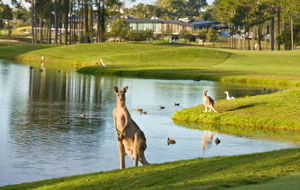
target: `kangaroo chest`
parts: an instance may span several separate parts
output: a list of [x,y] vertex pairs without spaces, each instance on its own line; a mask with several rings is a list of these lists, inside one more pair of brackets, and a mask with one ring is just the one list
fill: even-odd
[[118,108],[116,112],[117,128],[120,132],[121,131],[124,129],[126,123],[125,123],[126,121],[126,117],[128,121],[130,117],[126,111],[127,110],[125,110],[121,108],[119,108],[119,110]]

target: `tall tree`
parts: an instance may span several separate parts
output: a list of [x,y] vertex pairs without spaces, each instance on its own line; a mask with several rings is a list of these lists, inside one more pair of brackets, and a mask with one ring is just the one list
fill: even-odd
[[290,25],[291,31],[290,29],[291,44],[291,48],[293,51],[294,47],[294,20],[300,13],[299,9],[300,5],[300,0],[282,0],[281,3],[282,8],[285,15],[290,21]]
[[13,16],[12,12],[12,8],[9,7],[9,5],[4,5],[2,8],[2,17],[3,19],[7,19],[7,25],[8,25],[7,27],[9,31],[8,33],[9,37],[11,35],[10,20],[12,20]]

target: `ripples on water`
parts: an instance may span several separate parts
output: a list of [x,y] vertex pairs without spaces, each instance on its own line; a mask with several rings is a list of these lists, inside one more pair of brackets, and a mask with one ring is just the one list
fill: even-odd
[[[82,75],[69,71],[46,70],[41,73],[37,67],[31,70],[27,65],[0,63],[0,186],[4,185],[56,177],[116,169],[120,166],[112,115],[112,111],[115,105],[115,97],[113,86],[122,87],[128,85],[129,89],[126,95],[127,106],[133,118],[145,133],[148,147],[145,153],[148,161],[152,163],[159,163],[176,160],[223,155],[231,155],[265,151],[292,147],[292,145],[279,142],[241,137],[218,133],[213,137],[219,137],[222,142],[217,146],[213,143],[207,145],[204,152],[201,148],[203,131],[184,128],[173,124],[171,116],[175,108],[180,109],[200,104],[202,100],[202,89],[209,89],[209,95],[216,100],[225,98],[224,90],[228,90],[235,97],[273,92],[276,90],[222,84],[217,82],[201,81],[202,82],[167,80],[133,79],[117,77],[98,77]],[[135,112],[136,107],[140,107],[147,111],[147,115],[141,115]],[[176,139],[176,145],[167,146],[167,137]],[[126,166],[132,166],[132,161],[126,157]],[[167,108],[160,111],[157,105],[163,105]],[[80,113],[88,114],[85,119],[79,117]],[[180,107],[174,107],[174,102],[180,102]]]

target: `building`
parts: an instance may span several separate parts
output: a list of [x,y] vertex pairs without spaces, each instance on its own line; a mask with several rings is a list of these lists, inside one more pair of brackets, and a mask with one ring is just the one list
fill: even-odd
[[176,20],[169,20],[154,18],[155,19],[143,18],[129,18],[125,20],[129,23],[130,29],[135,30],[144,30],[148,29],[152,30],[155,34],[160,34],[167,29],[171,28],[174,35],[175,34],[179,34],[181,30],[186,30],[192,33],[200,29],[212,27],[215,28],[222,23],[215,21],[203,21],[205,20],[190,21],[186,19]]

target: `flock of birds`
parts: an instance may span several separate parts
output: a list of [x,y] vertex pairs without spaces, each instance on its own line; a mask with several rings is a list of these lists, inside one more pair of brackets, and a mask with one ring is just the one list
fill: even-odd
[[[205,149],[205,145],[209,142],[209,143],[211,142],[213,138],[214,132],[209,135],[209,137],[206,137],[206,134],[205,131],[202,137],[202,149]],[[140,113],[141,115],[144,114],[146,115],[147,113],[148,112],[141,108],[136,108],[136,112]],[[223,92],[226,94],[226,100],[234,100],[234,98],[233,96],[229,96],[229,92],[227,91]],[[176,140],[168,138],[167,141],[167,145],[174,144],[176,144]],[[215,140],[215,144],[217,145],[221,143],[221,140],[217,137]],[[80,116],[80,118],[86,118],[87,115],[83,113],[81,113]],[[159,109],[161,110],[165,109],[165,106],[159,105]],[[174,106],[180,106],[180,103],[174,103]],[[100,62],[104,64],[101,58]],[[175,112],[177,111],[175,108]]]

